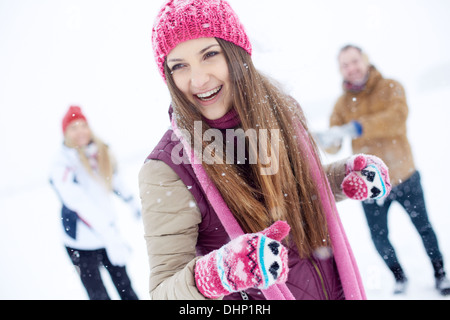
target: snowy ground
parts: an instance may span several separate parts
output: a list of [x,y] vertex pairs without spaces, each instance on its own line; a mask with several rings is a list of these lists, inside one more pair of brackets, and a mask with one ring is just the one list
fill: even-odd
[[[0,299],[86,299],[86,295],[61,243],[60,236],[59,204],[46,179],[53,154],[61,142],[60,120],[69,104],[77,103],[82,106],[96,133],[110,144],[115,152],[130,186],[137,192],[137,175],[142,162],[167,126],[168,94],[154,66],[149,31],[161,1],[126,0],[0,0],[0,146],[3,151],[0,160]],[[255,63],[260,69],[281,81],[302,105],[314,130],[324,128],[334,102],[340,92],[340,78],[336,63],[336,53],[340,47],[350,42],[362,46],[369,54],[371,60],[385,76],[392,77],[404,83],[410,107],[409,133],[417,166],[421,171],[430,218],[438,236],[445,261],[450,265],[450,211],[447,200],[446,161],[450,156],[448,141],[450,134],[448,102],[450,98],[450,44],[448,39],[450,4],[447,0],[405,0],[387,1],[327,0],[311,2],[291,0],[229,0],[246,26],[253,42]],[[435,292],[432,269],[419,238],[407,216],[398,204],[392,207],[389,218],[391,239],[410,280],[408,294],[392,296],[393,279],[373,247],[359,202],[347,201],[337,205],[359,265],[369,299],[444,299]],[[126,207],[117,201],[124,236],[135,250],[128,267],[135,289],[143,300],[148,298],[148,265],[141,222],[133,220]],[[349,145],[338,156],[324,156],[325,161],[348,156]],[[117,298],[114,290],[110,290],[112,297]]]

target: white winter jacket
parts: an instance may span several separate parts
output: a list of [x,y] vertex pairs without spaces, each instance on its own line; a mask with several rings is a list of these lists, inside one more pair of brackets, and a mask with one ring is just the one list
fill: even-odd
[[[116,223],[116,214],[111,197],[114,193],[109,191],[86,170],[80,160],[76,149],[63,146],[57,155],[50,174],[50,181],[63,205],[62,213],[63,239],[65,245],[74,249],[91,250],[105,248],[112,263],[116,265],[124,265],[129,252],[128,248],[121,239]],[[113,177],[113,191],[129,204],[135,212],[139,210],[131,192],[127,190],[118,174],[116,172]]]

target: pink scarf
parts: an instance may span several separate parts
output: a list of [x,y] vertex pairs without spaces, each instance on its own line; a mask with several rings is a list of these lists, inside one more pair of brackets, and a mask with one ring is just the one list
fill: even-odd
[[316,158],[313,153],[313,148],[310,140],[303,126],[297,130],[301,139],[301,147],[308,152],[308,158],[311,159],[313,179],[317,182],[319,192],[326,215],[330,237],[332,242],[333,252],[340,277],[346,299],[349,300],[365,300],[367,299],[361,277],[360,278],[359,270],[350,245],[347,239],[334,199],[327,200],[332,194],[328,179],[326,184],[322,183],[320,164],[315,161]]
[[[336,263],[345,295],[347,300],[357,300],[366,299],[364,290],[358,268],[337,211],[334,200],[327,201],[328,197],[327,189],[331,193],[329,184],[324,185],[320,176],[320,164],[316,163],[311,143],[304,129],[299,129],[301,149],[307,151],[309,159],[312,159],[312,170],[313,176],[319,187],[320,194],[323,204],[325,210]],[[172,117],[172,127],[176,136],[180,139],[189,158],[194,171],[208,199],[218,216],[228,235],[232,239],[244,234],[242,229],[225,202],[214,184],[200,163],[196,158],[194,152],[185,140]],[[296,300],[285,284],[278,284],[270,287],[262,291],[267,300]]]

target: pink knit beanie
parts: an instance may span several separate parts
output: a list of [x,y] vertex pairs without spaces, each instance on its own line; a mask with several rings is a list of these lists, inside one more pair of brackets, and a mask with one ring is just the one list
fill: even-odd
[[169,52],[180,43],[189,40],[207,37],[216,37],[233,43],[241,47],[251,55],[252,51],[251,44],[242,24],[236,14],[227,2],[223,0],[168,0],[161,8],[156,19],[152,32],[152,40],[155,57],[160,72],[165,81],[164,66],[164,61]]

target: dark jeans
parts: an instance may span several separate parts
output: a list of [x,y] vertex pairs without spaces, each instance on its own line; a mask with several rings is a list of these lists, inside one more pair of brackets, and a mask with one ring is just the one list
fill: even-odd
[[445,275],[442,255],[440,251],[437,238],[435,233],[428,218],[419,172],[416,171],[410,178],[399,185],[393,188],[389,196],[385,199],[384,203],[380,204],[372,200],[363,202],[363,207],[374,244],[378,252],[393,273],[396,280],[402,280],[405,276],[393,247],[388,238],[388,211],[393,201],[397,201],[407,212],[413,224],[420,235],[427,254],[429,257],[435,271],[435,277],[441,277]]
[[67,247],[66,248],[73,264],[77,267],[82,283],[86,290],[90,300],[111,300],[103,283],[100,272],[101,265],[103,265],[108,271],[121,299],[124,300],[139,300],[133,289],[125,267],[121,267],[112,265],[107,256],[105,249],[93,250],[80,250]]

